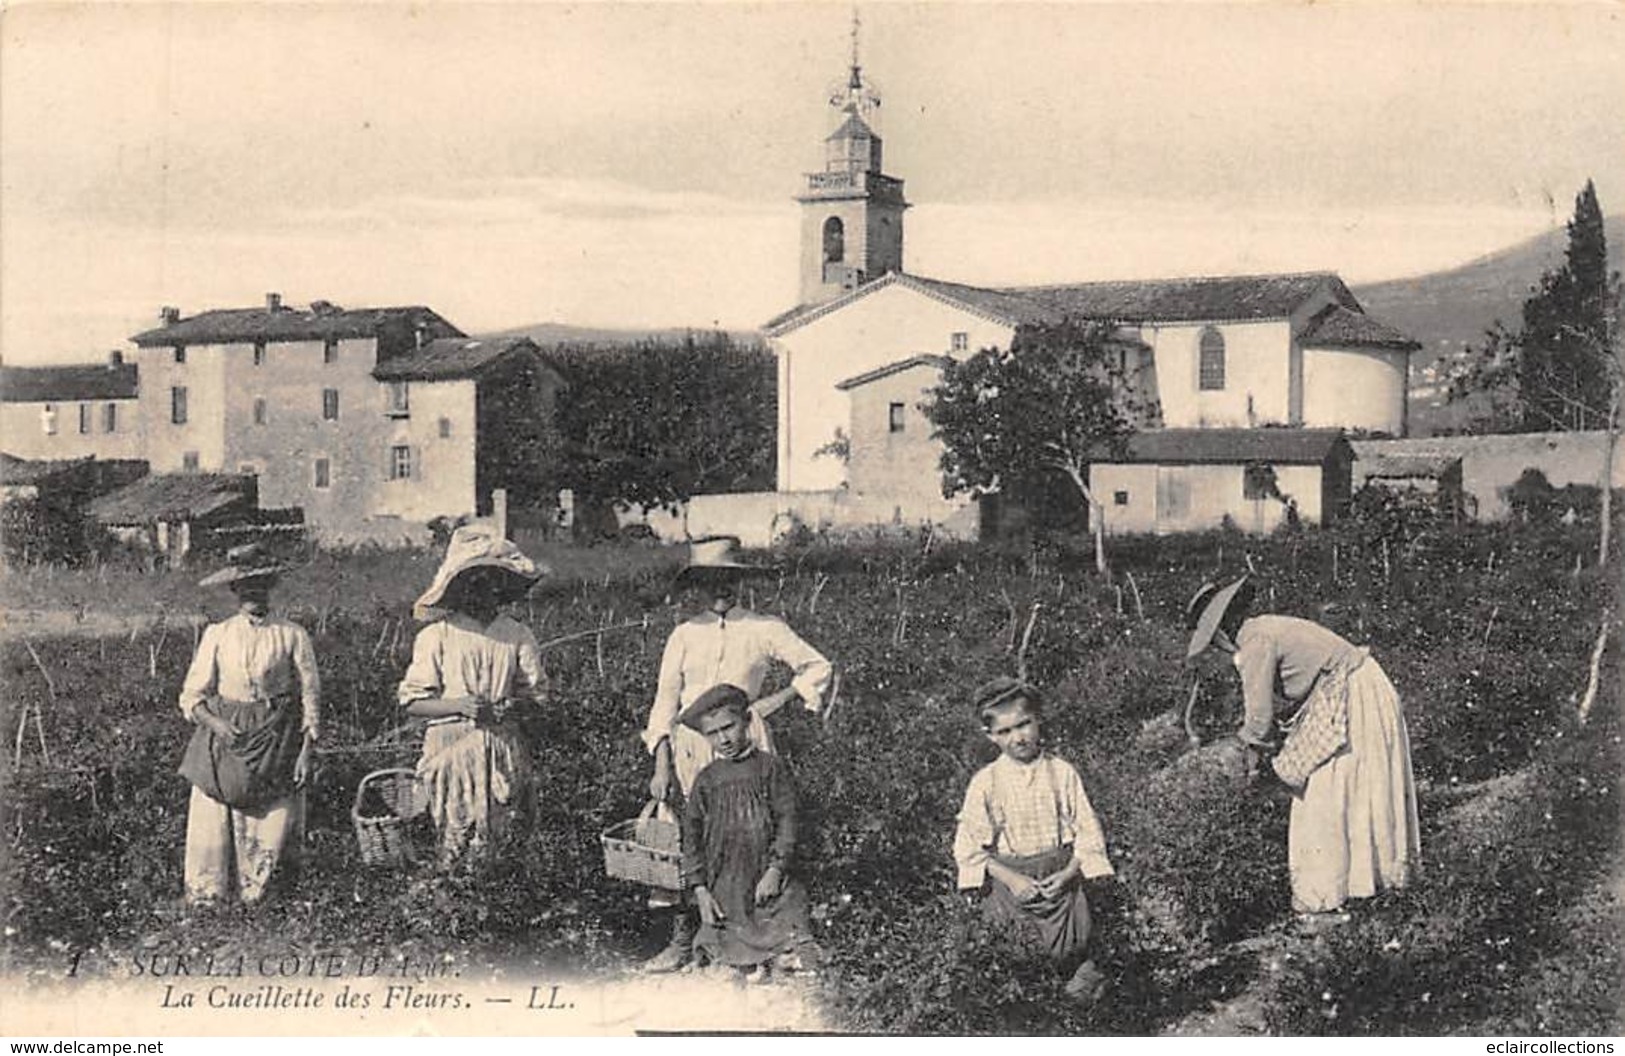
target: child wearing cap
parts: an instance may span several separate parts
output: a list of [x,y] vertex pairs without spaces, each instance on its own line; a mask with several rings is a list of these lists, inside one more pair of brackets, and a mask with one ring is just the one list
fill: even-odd
[[805,887],[792,875],[796,836],[796,794],[788,767],[779,757],[756,748],[749,734],[749,697],[738,687],[724,682],[702,693],[678,720],[706,738],[716,756],[695,779],[684,805],[682,826],[683,880],[701,916],[694,949],[712,963],[743,969],[817,969],[823,956],[811,937]]
[[[1113,876],[1100,826],[1076,768],[1041,747],[1041,698],[1035,689],[1013,678],[996,678],[975,693],[975,708],[989,740],[1000,749],[1000,756],[971,779],[958,820],[954,849],[960,890],[985,893],[982,912],[991,923],[1020,932],[1063,968],[1084,956],[1091,929],[1090,911],[1079,879]],[[1091,959],[1082,959],[1073,971],[1066,988],[1070,995],[1091,1000],[1098,997],[1106,981]]]

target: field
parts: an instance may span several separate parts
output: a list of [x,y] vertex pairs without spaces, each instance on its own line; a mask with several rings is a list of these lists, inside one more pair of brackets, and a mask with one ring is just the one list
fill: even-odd
[[[1583,1034],[1620,1032],[1619,646],[1612,636],[1588,722],[1579,719],[1598,631],[1619,602],[1594,564],[1595,532],[1582,527],[1481,526],[1454,533],[1369,520],[1343,530],[1255,540],[1232,534],[1117,543],[1113,581],[1098,578],[1083,547],[966,547],[913,538],[844,547],[811,538],[768,556],[778,571],[753,583],[754,607],[783,615],[836,663],[840,679],[826,722],[790,708],[774,720],[808,812],[801,859],[833,966],[816,980],[815,997],[833,1022],[854,1030],[963,1033]],[[374,948],[506,969],[564,967],[612,975],[655,949],[636,890],[604,877],[597,833],[638,810],[648,771],[638,740],[664,638],[681,614],[666,592],[679,555],[659,548],[550,548],[556,572],[517,613],[535,628],[554,687],[535,752],[542,777],[535,831],[515,854],[470,873],[431,880],[362,867],[349,823],[350,800],[363,773],[415,759],[415,739],[392,700],[414,633],[409,601],[432,574],[436,554],[324,554],[289,578],[279,602],[313,633],[323,668],[329,732],[310,806],[308,863],[290,891],[255,913],[190,914],[177,907],[187,788],[173,770],[188,731],[173,704],[196,635],[188,616],[226,611],[180,576],[98,571],[9,573],[0,586],[12,608],[118,609],[153,620],[113,637],[7,637],[3,644],[6,973],[59,974],[70,957],[93,969],[134,948]],[[1285,871],[1285,791],[1268,783],[1238,786],[1185,753],[1182,604],[1203,579],[1251,568],[1263,579],[1262,604],[1319,620],[1372,649],[1404,696],[1421,790],[1424,872],[1417,885],[1359,908],[1352,922],[1311,941],[1291,928]],[[1121,875],[1089,889],[1113,997],[1091,1010],[1068,1005],[1046,967],[1007,945],[952,896],[952,823],[967,778],[992,755],[965,703],[969,687],[1020,662],[1052,695],[1048,739],[1082,769]],[[1235,723],[1238,699],[1212,679],[1194,714],[1208,738]]]

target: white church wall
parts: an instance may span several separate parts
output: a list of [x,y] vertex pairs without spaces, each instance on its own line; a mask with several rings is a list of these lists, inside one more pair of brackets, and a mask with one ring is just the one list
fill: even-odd
[[1170,428],[1197,427],[1245,427],[1292,423],[1289,379],[1292,332],[1286,319],[1213,323],[1226,342],[1224,388],[1206,391],[1199,389],[1200,338],[1209,323],[1143,324],[1140,337],[1154,349],[1157,383],[1164,425]]
[[[852,436],[849,399],[834,385],[858,374],[920,354],[945,354],[960,358],[986,347],[1006,347],[1014,330],[900,285],[885,286],[774,340],[779,364],[779,451],[777,489],[781,491],[819,491],[839,487],[846,479],[846,468],[839,459],[814,454],[840,434]],[[966,351],[953,351],[953,334],[964,332]]]
[[1392,350],[1307,348],[1303,350],[1304,422],[1309,427],[1339,427],[1377,431],[1397,437],[1404,435],[1408,358],[1405,352]]

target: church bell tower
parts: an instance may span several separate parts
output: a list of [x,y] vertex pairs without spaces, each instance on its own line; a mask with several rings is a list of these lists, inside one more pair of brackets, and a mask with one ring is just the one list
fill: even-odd
[[867,120],[880,105],[880,97],[863,78],[858,51],[859,21],[854,13],[852,32],[852,59],[846,84],[832,92],[830,103],[842,116],[839,126],[826,140],[825,169],[806,174],[806,190],[796,198],[802,205],[802,246],[800,304],[814,304],[829,301],[891,271],[902,271],[903,214],[908,205],[903,196],[903,180],[882,173],[882,142]]

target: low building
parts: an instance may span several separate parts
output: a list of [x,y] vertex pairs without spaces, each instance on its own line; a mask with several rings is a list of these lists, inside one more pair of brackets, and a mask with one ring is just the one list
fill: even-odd
[[78,364],[0,368],[0,450],[20,459],[58,461],[92,457],[107,460],[144,458],[138,406],[138,373],[136,365],[125,362],[122,353],[115,351],[102,364]]
[[1218,528],[1227,521],[1246,532],[1268,533],[1295,517],[1305,524],[1332,524],[1345,510],[1351,494],[1354,451],[1340,429],[1183,429],[1175,428],[1134,433],[1118,452],[1105,453],[1089,467],[1089,481],[1098,502],[1102,504],[1105,531],[1112,534],[1143,533],[1165,534]]

